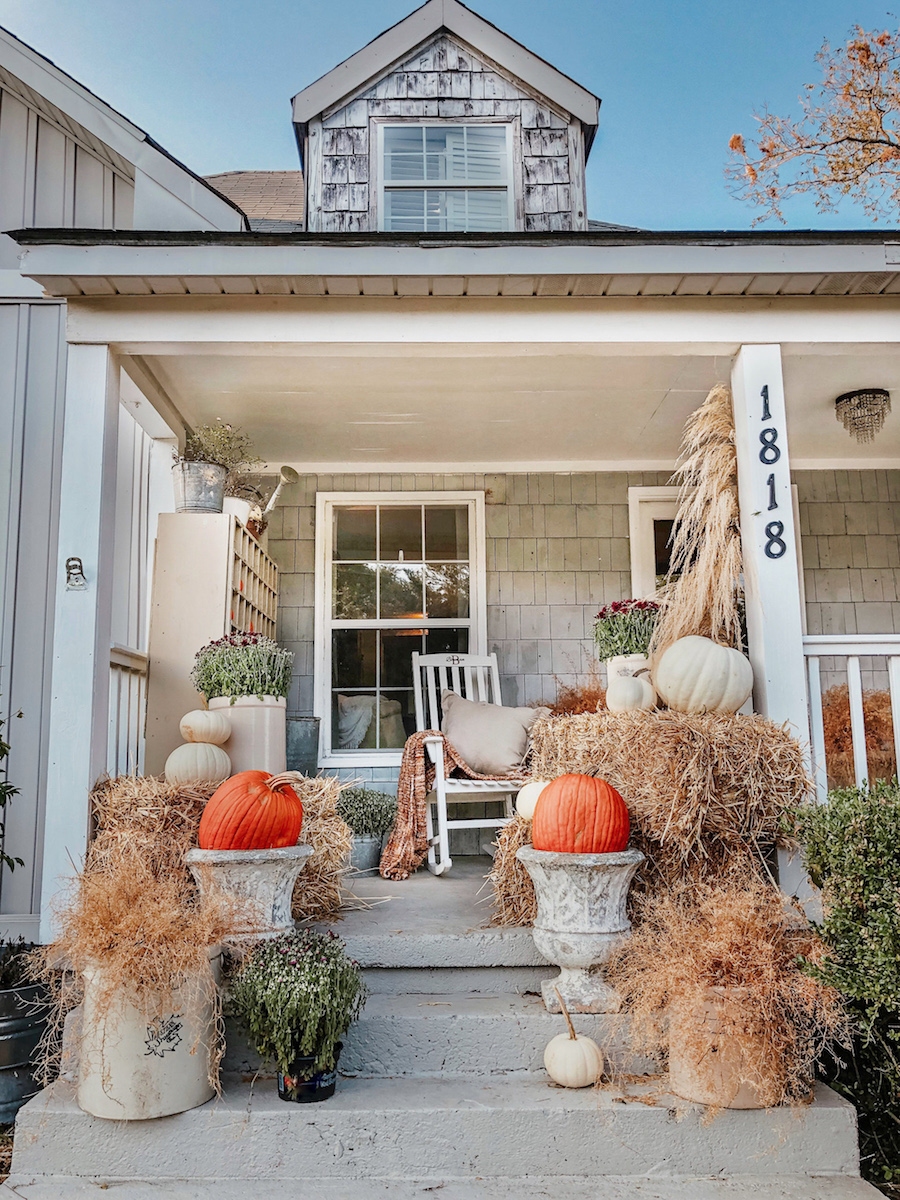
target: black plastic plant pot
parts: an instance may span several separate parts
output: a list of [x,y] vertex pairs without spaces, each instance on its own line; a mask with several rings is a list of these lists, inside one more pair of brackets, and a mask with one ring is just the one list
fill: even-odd
[[323,1101],[333,1096],[335,1092],[337,1076],[336,1066],[342,1047],[342,1042],[336,1045],[335,1067],[328,1071],[314,1073],[316,1056],[306,1056],[295,1059],[291,1064],[289,1074],[278,1073],[278,1094],[281,1099],[288,1102],[311,1103]]

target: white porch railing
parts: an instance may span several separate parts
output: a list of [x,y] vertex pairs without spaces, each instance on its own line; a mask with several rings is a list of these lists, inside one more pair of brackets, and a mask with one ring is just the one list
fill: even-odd
[[111,776],[144,771],[145,721],[148,665],[149,659],[147,653],[116,645],[111,648],[110,659],[109,733],[107,762],[107,770]]
[[861,658],[885,658],[887,665],[887,679],[891,702],[893,735],[895,755],[900,754],[900,634],[849,635],[810,635],[803,638],[804,653],[806,657],[813,775],[819,802],[826,801],[828,788],[822,694],[822,659],[845,659],[849,701],[853,764],[856,785],[860,787],[869,775],[867,757]]

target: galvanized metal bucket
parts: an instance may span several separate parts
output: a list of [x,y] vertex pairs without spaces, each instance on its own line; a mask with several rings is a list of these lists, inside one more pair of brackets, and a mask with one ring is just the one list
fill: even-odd
[[12,1123],[19,1109],[38,1090],[33,1077],[33,1061],[37,1046],[46,1024],[46,1013],[37,1008],[37,1003],[45,994],[38,984],[0,991],[0,1124]]
[[226,468],[212,463],[188,461],[179,461],[173,464],[173,477],[175,508],[176,512],[188,512],[219,513],[223,512],[224,494],[227,472]]
[[350,855],[350,866],[360,871],[371,871],[378,868],[380,861],[383,840],[381,836],[366,836],[354,835]]

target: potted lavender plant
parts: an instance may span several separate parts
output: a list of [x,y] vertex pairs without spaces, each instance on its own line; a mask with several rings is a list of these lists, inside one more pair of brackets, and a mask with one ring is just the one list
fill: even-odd
[[655,601],[640,599],[627,599],[610,603],[599,610],[594,623],[594,639],[599,659],[606,661],[608,682],[618,675],[634,675],[649,667],[648,650],[661,607]]
[[274,775],[286,771],[286,699],[290,685],[293,654],[283,649],[273,640],[258,634],[237,632],[211,642],[197,652],[192,673],[193,684],[205,697],[211,711],[224,710],[231,724],[231,735],[223,747],[230,759],[233,773],[249,770],[264,770]]
[[336,1069],[344,1035],[365,1004],[367,989],[357,963],[346,956],[344,943],[333,933],[319,933],[308,929],[260,943],[242,961],[230,983],[230,1005],[247,1029],[259,1055],[277,1065],[279,1098],[300,1103],[322,1101],[335,1094]]

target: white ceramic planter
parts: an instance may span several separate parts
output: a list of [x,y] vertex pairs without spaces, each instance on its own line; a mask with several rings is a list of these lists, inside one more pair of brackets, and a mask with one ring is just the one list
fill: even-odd
[[630,935],[631,925],[626,914],[626,898],[631,881],[644,856],[639,850],[628,850],[612,854],[580,854],[543,851],[526,846],[517,851],[517,857],[523,864],[534,882],[537,905],[537,915],[533,930],[535,946],[544,957],[562,968],[559,977],[542,983],[542,994],[547,1011],[561,1012],[555,989],[559,989],[566,1007],[576,1012],[611,1012],[619,1010],[619,998],[603,977],[601,966],[615,946]]
[[224,498],[222,511],[227,514],[234,515],[242,525],[246,527],[252,507],[250,501],[239,497],[231,496],[225,496]]
[[621,675],[633,676],[642,669],[649,669],[650,664],[648,656],[644,654],[617,655],[606,660],[607,676],[607,684],[614,676]]
[[231,720],[232,734],[222,747],[229,756],[233,773],[249,770],[263,770],[275,775],[286,771],[286,699],[269,696],[262,697],[247,696],[237,698],[233,704],[227,696],[209,700],[209,710],[222,712]]
[[753,1085],[742,1082],[742,1055],[729,1030],[740,1024],[742,1008],[748,996],[747,988],[709,987],[705,1000],[699,1007],[682,1004],[672,1005],[669,1016],[669,1087],[674,1094],[690,1101],[723,1108],[744,1109],[757,1109],[765,1107]]
[[294,884],[313,851],[309,845],[297,845],[292,847],[255,850],[214,850],[192,849],[186,854],[185,859],[202,895],[212,888],[217,888],[236,899],[246,911],[246,922],[236,926],[232,933],[238,941],[253,941],[295,931],[291,911],[291,900]]
[[124,993],[115,995],[110,1006],[102,1007],[103,967],[97,967],[84,971],[84,996],[77,1101],[81,1108],[95,1117],[116,1120],[146,1120],[183,1112],[207,1102],[215,1093],[210,1081],[212,1054],[216,1038],[215,999],[220,952],[217,947],[211,954],[209,967],[175,994],[171,1011],[163,1013],[159,1021],[149,1021],[144,1010]]

